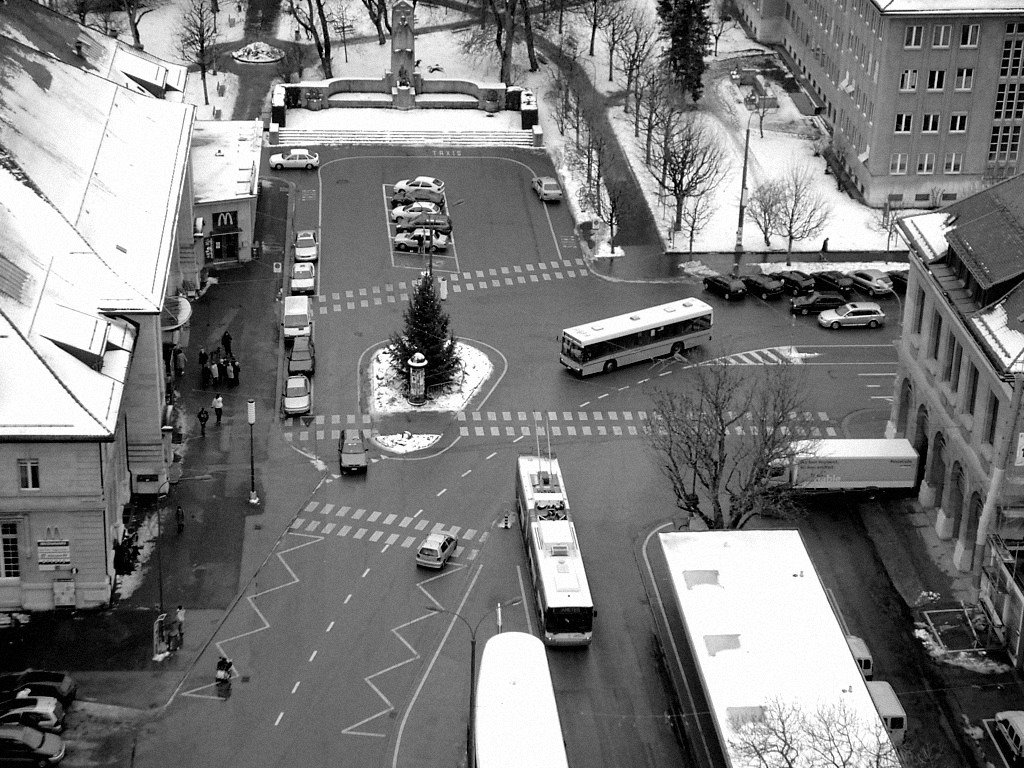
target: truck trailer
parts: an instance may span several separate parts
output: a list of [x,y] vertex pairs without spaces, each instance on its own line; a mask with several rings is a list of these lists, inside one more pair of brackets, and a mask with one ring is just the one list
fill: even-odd
[[789,487],[795,490],[821,493],[847,491],[872,490],[911,491],[916,484],[919,456],[909,440],[903,439],[821,439],[794,443],[792,456],[773,467],[771,482],[775,485]]

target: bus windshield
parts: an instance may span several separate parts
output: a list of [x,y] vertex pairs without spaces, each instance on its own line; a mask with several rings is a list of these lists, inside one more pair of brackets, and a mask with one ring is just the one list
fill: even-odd
[[561,607],[557,608],[547,608],[544,617],[545,631],[553,634],[576,633],[588,633],[593,631],[593,609],[589,607]]
[[581,361],[583,349],[581,345],[575,340],[563,334],[562,343],[562,354],[568,358],[577,361]]

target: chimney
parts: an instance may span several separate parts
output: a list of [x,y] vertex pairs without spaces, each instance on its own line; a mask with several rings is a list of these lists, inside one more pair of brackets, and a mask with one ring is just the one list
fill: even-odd
[[83,44],[81,40],[76,40],[74,45],[75,49],[75,55],[80,58],[84,58],[83,51]]

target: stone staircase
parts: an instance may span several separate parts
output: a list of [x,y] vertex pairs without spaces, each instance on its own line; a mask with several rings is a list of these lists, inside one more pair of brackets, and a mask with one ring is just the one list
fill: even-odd
[[359,130],[327,129],[286,129],[279,130],[277,142],[280,146],[395,145],[486,146],[503,146],[534,147],[533,132],[526,130],[467,131]]

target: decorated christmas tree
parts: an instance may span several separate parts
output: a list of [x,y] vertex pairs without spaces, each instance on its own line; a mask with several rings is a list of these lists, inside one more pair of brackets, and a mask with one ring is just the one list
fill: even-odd
[[427,390],[448,384],[458,375],[461,365],[454,336],[450,330],[450,318],[443,310],[432,275],[424,273],[414,289],[404,316],[405,322],[404,329],[391,336],[389,350],[394,368],[401,375],[404,385],[408,388],[409,376],[409,360],[417,351],[426,358],[425,381]]

